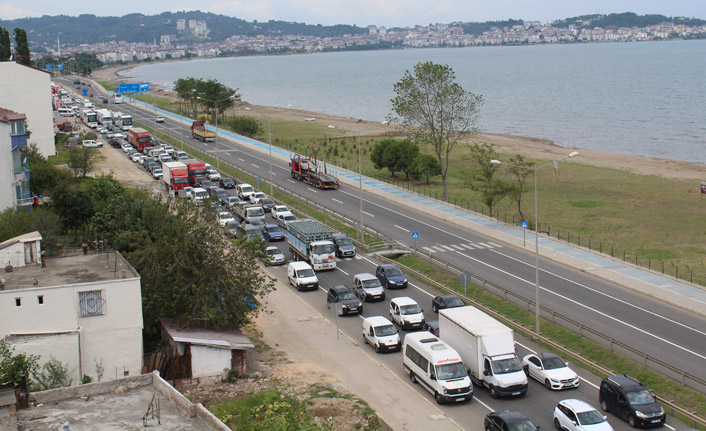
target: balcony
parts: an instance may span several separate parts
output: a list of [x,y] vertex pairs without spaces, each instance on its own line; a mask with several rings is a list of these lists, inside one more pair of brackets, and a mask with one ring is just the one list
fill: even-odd
[[27,136],[26,134],[24,135],[11,135],[11,141],[12,151],[18,151],[22,147],[26,147],[28,144]]

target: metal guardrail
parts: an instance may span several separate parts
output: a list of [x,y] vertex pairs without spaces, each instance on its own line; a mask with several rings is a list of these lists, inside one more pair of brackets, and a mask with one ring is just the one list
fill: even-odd
[[[678,379],[683,386],[702,392],[706,392],[706,380],[688,373],[597,331],[575,320],[540,305],[541,312],[546,319],[549,315],[553,324],[559,320],[572,325],[578,330],[578,334],[583,337],[590,335],[592,340],[608,346],[611,352],[623,354],[631,354],[633,358],[639,358],[646,367],[650,364],[656,365],[671,373],[671,378]],[[453,292],[483,311],[512,327],[520,334],[536,339],[578,362],[580,366],[596,371],[606,376],[616,373],[561,345],[484,306],[471,298],[465,296],[413,269],[395,262],[417,278],[446,292]],[[425,253],[414,247],[407,247],[379,232],[364,225],[364,233],[386,239],[386,242],[399,244],[400,247],[408,249],[416,256],[422,256],[430,262],[446,269],[447,272],[465,273],[471,276],[471,283],[475,280],[478,286],[501,297],[526,306],[528,310],[534,309],[534,301],[522,297],[506,289],[439,258],[430,253]],[[357,222],[348,216],[330,209],[304,196],[273,184],[273,188],[285,194],[354,227]],[[706,419],[657,394],[659,401],[674,414],[676,412],[699,426],[706,427]],[[221,159],[220,162],[228,167],[257,179],[263,178],[261,174],[257,174],[246,169]],[[160,131],[148,126],[151,129],[168,136],[197,151],[201,150],[164,131]],[[392,261],[384,256],[378,255],[381,260]],[[624,350],[619,352],[616,348]]]

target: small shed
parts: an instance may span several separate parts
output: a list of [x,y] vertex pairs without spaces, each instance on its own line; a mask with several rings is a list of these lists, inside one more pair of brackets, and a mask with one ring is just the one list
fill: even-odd
[[213,329],[195,323],[186,328],[179,319],[161,318],[163,347],[163,352],[167,358],[165,378],[170,380],[174,379],[195,378],[221,375],[226,368],[236,370],[237,375],[246,374],[246,352],[255,348],[251,340],[245,336],[239,328]]
[[32,264],[36,264],[40,262],[41,244],[42,237],[38,230],[12,238],[0,243],[0,263],[4,267],[8,266],[15,267],[21,267]]

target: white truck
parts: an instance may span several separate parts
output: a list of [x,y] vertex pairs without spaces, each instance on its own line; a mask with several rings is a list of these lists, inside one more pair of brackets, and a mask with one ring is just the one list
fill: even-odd
[[333,270],[336,268],[335,247],[332,241],[332,237],[333,231],[318,221],[313,219],[302,219],[292,221],[287,224],[287,234],[290,252],[296,260],[304,260],[310,263],[314,271],[327,270]]
[[471,378],[477,385],[486,387],[493,398],[501,396],[517,396],[526,394],[528,387],[527,378],[515,353],[514,336],[513,330],[480,310],[472,306],[465,306],[439,310],[439,333],[442,340],[457,351],[461,356]]
[[163,164],[162,186],[168,191],[172,191],[176,195],[179,190],[189,186],[189,181],[187,167],[184,163],[178,162],[167,162]]

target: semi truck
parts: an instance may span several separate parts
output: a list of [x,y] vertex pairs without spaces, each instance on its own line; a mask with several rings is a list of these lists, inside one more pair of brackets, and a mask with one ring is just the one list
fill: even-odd
[[112,113],[110,110],[106,109],[98,109],[97,111],[96,109],[97,119],[99,124],[105,127],[111,126],[113,124],[112,121]]
[[163,169],[162,184],[168,191],[172,191],[176,195],[178,191],[190,185],[187,167],[183,162],[167,162],[163,164]]
[[332,270],[336,268],[335,249],[332,239],[333,231],[318,221],[313,219],[303,219],[289,222],[287,226],[287,233],[290,252],[295,260],[304,260],[310,263],[315,271],[326,270]]
[[214,141],[216,137],[216,133],[207,129],[203,121],[194,121],[191,126],[192,134],[192,138],[201,140],[204,142],[210,141]]
[[200,181],[205,180],[207,177],[208,172],[206,166],[204,162],[193,159],[187,159],[182,162],[187,165],[188,175],[191,186],[196,187]]
[[289,163],[291,176],[296,180],[302,181],[315,187],[322,189],[335,189],[340,187],[338,180],[333,176],[327,173],[327,169],[326,164],[320,165],[317,161],[315,153],[304,159],[300,154],[296,154],[291,158]]
[[97,119],[97,115],[94,110],[89,109],[85,109],[81,111],[81,118],[85,125],[90,128],[96,128],[98,124]]
[[475,307],[471,306],[458,307],[439,310],[439,330],[440,338],[459,353],[473,382],[488,389],[490,394],[494,398],[501,396],[515,396],[524,395],[528,389],[528,382],[515,351],[514,334],[512,329]]
[[130,128],[128,132],[129,141],[139,152],[144,153],[145,147],[151,146],[151,137],[148,131],[142,128]]

